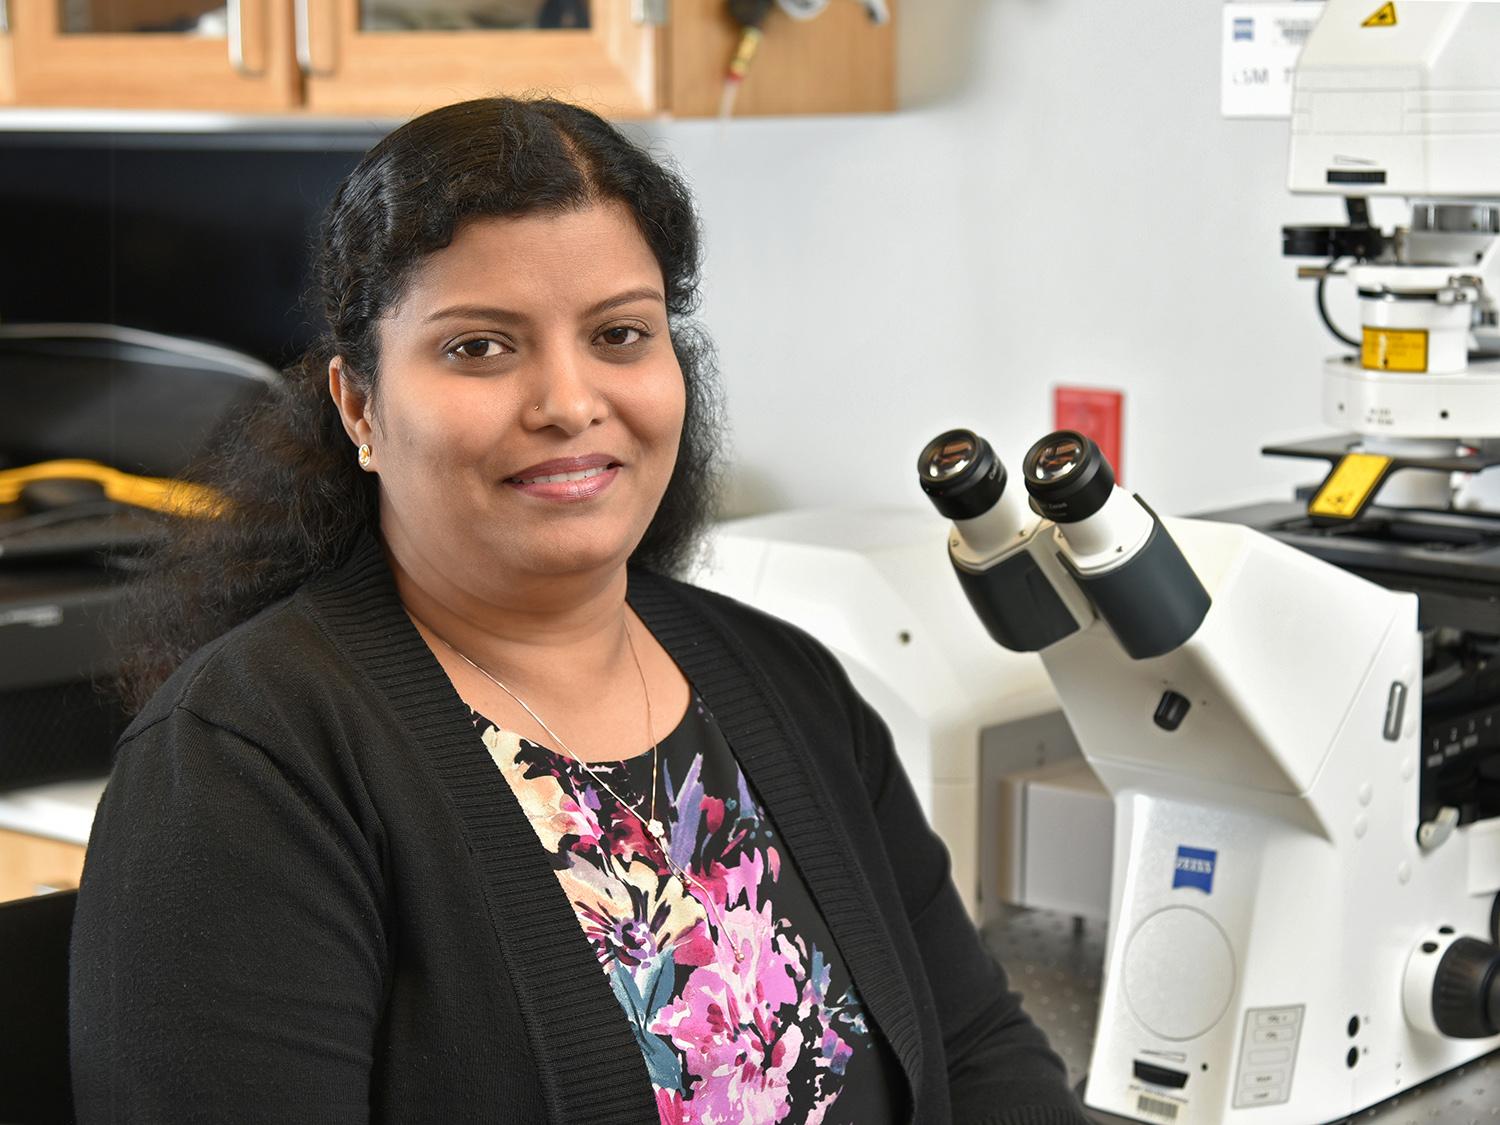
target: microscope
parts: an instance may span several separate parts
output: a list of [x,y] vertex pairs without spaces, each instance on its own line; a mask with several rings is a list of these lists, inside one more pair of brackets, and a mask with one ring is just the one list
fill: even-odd
[[[1500,1047],[1500,593],[1500,417],[1500,68],[1500,4],[1330,0],[1303,50],[1294,81],[1290,187],[1345,197],[1346,225],[1285,228],[1284,253],[1321,261],[1310,270],[1324,322],[1353,350],[1323,364],[1323,418],[1339,435],[1265,450],[1328,463],[1321,482],[1293,501],[1256,505],[1195,519],[1164,519],[1115,484],[1111,468],[1087,436],[1062,430],[1040,439],[1021,460],[1018,482],[976,433],[950,430],[926,446],[917,465],[922,489],[952,525],[948,554],[965,596],[994,641],[1010,651],[1038,653],[1089,764],[1113,797],[1115,834],[1104,989],[1084,1101],[1095,1110],[1147,1123],[1303,1125],[1340,1120]],[[1357,336],[1336,329],[1323,297],[1333,277],[1357,286],[1361,319]],[[1388,232],[1371,224],[1371,195],[1408,199],[1410,221]]]
[[1210,1125],[1223,1122],[1312,1123],[1339,1119],[1500,1046],[1500,949],[1493,931],[1500,878],[1500,817],[1456,824],[1435,835],[1420,823],[1423,654],[1416,596],[1383,588],[1249,527],[1207,520],[1163,519],[1115,484],[1111,468],[1087,436],[1065,430],[1045,436],[1025,455],[1018,489],[983,438],[957,429],[934,438],[919,459],[919,481],[940,512],[953,521],[948,553],[964,593],[994,640],[1009,650],[1038,652],[1089,763],[1114,798],[1115,838],[1105,983],[1085,1100],[1091,1107],[1141,1121]]

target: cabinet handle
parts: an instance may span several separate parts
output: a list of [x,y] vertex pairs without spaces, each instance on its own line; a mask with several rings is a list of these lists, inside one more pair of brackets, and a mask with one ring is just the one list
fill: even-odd
[[294,13],[294,31],[296,56],[299,67],[306,77],[333,77],[336,70],[332,67],[320,68],[315,66],[313,58],[310,25],[310,0],[295,0]]
[[668,0],[632,0],[631,7],[631,19],[636,25],[655,27],[665,26],[668,21]]
[[230,63],[234,70],[243,76],[253,78],[262,77],[266,73],[265,68],[255,69],[247,64],[244,51],[243,0],[226,0],[227,43]]

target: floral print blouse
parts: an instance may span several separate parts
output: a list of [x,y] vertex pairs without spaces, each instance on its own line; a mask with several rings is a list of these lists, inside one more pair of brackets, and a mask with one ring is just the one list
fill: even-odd
[[695,697],[682,723],[660,745],[656,810],[672,860],[699,884],[684,887],[641,822],[599,783],[599,779],[649,817],[652,753],[590,766],[597,779],[570,758],[473,715],[484,743],[532,823],[634,1033],[654,1088],[661,1125],[884,1125],[899,1118],[898,1062],[864,1008],[817,906],[703,702]]

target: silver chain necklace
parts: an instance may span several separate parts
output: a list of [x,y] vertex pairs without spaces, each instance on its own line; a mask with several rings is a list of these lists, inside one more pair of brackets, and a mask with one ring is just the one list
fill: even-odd
[[[505,693],[541,728],[558,747],[640,822],[655,843],[669,869],[678,880],[685,894],[689,894],[688,885],[696,886],[702,893],[704,903],[712,913],[721,936],[728,936],[722,917],[707,887],[672,859],[664,825],[656,817],[656,798],[659,757],[659,745],[655,739],[649,691],[628,624],[624,625],[626,641],[641,683],[646,705],[647,735],[652,744],[652,778],[649,815],[643,815],[635,804],[627,801],[601,776],[573,752],[560,737],[541,719],[539,715],[506,684],[439,634],[429,629],[448,649]],[[731,939],[735,962],[744,962],[744,953]]]

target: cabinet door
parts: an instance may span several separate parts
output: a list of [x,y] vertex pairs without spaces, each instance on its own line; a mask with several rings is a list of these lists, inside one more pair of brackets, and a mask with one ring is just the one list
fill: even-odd
[[16,102],[29,106],[74,106],[96,108],[155,108],[253,113],[290,109],[299,99],[299,80],[292,49],[292,0],[9,0]]
[[631,0],[298,0],[298,57],[306,75],[306,106],[310,112],[408,117],[450,102],[492,94],[545,93],[576,101],[615,116],[639,116],[655,112],[659,105],[659,31],[636,21]]

